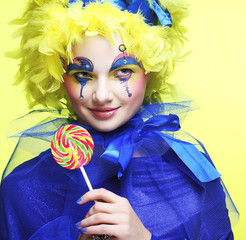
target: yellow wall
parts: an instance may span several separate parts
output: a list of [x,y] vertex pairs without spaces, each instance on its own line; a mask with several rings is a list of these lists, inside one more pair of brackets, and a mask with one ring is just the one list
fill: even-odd
[[[246,7],[246,0],[190,0],[191,6],[191,14],[187,22],[189,29],[188,37],[190,41],[189,47],[193,52],[187,57],[186,62],[179,65],[175,77],[185,92],[199,103],[201,109],[193,112],[183,124],[183,128],[203,142],[220,172],[225,183],[241,215],[240,223],[234,228],[235,240],[245,240],[246,236],[246,213],[246,176],[244,172],[246,159],[244,152],[246,145],[245,137],[246,133],[245,125],[246,121],[246,73],[246,17],[245,13]],[[15,61],[4,57],[3,53],[16,47],[18,42],[10,37],[15,27],[7,26],[7,22],[14,18],[24,7],[23,1],[16,0],[8,1],[1,1],[0,12],[1,35],[0,42],[1,89],[0,100],[1,111],[0,120],[0,144],[1,148],[0,175],[15,145],[5,138],[5,130],[8,123],[15,118],[27,112],[25,100],[20,87],[12,87],[14,75],[17,68]]]
[[185,64],[180,64],[176,78],[180,80],[180,84],[189,96],[197,100],[200,106],[200,110],[194,111],[184,123],[183,127],[193,135],[203,142],[207,149],[222,177],[231,196],[241,215],[239,223],[234,229],[235,237],[236,240],[242,240],[246,239],[246,186],[246,176],[245,172],[246,164],[246,157],[244,152],[246,145],[246,129],[245,125],[246,121],[246,26],[246,0],[191,0],[191,14],[188,20],[189,33],[188,38],[190,41],[189,46],[193,51],[187,58]]

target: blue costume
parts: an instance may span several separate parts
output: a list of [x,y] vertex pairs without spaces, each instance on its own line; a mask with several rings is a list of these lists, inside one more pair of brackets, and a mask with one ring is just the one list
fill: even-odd
[[[185,134],[186,141],[180,136],[179,118],[175,115],[163,115],[167,105],[163,104],[149,105],[143,109],[123,126],[109,133],[102,133],[84,125],[92,136],[95,144],[95,150],[92,159],[85,169],[94,188],[105,188],[128,199],[136,213],[147,229],[153,234],[152,239],[167,240],[199,240],[229,240],[233,239],[233,235],[225,201],[226,195],[221,182],[220,175],[214,167],[206,151],[191,137]],[[83,219],[93,202],[82,205],[76,204],[76,200],[89,190],[79,169],[71,170],[63,168],[54,161],[49,148],[36,157],[17,166],[2,178],[0,193],[0,240],[6,240],[19,239],[76,240],[80,233],[74,224]],[[58,126],[70,121],[65,119],[55,119],[23,132],[21,139],[33,139],[50,140]],[[11,161],[7,168],[11,166]]]

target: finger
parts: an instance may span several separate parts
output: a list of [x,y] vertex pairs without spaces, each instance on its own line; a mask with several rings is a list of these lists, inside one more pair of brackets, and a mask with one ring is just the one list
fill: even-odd
[[118,236],[120,232],[120,228],[116,225],[112,225],[102,224],[101,225],[91,226],[87,228],[83,228],[83,234],[88,235],[105,235],[117,237]]
[[93,215],[97,213],[103,213],[112,214],[117,213],[118,209],[117,211],[117,205],[112,203],[98,202],[96,202],[90,209],[86,215],[85,218],[86,218]]
[[103,213],[98,213],[82,220],[81,222],[81,226],[78,228],[86,228],[90,226],[104,224],[116,225],[120,224],[120,221],[121,217],[118,213],[118,215],[107,214]]
[[115,203],[119,201],[120,201],[121,197],[105,189],[101,188],[102,189],[98,189],[92,190],[86,193],[82,196],[82,200],[78,203],[81,204],[82,204],[86,203],[90,201],[99,201],[111,203]]

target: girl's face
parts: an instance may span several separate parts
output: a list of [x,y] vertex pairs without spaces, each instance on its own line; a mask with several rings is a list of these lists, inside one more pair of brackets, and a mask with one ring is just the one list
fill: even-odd
[[64,75],[65,85],[73,108],[78,117],[78,122],[92,126],[95,129],[105,132],[114,130],[128,121],[139,109],[143,101],[148,75],[146,75],[142,66],[136,59],[134,55],[127,55],[121,39],[116,36],[115,46],[111,45],[107,38],[99,36],[85,37],[83,43],[74,47],[73,52],[74,61],[67,66],[66,74]]

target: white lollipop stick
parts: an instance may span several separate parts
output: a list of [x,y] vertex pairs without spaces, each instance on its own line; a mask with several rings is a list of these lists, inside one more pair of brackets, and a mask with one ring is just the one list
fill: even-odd
[[[90,191],[94,189],[93,188],[91,184],[87,174],[83,166],[81,166],[80,169],[84,178],[87,185]],[[97,201],[94,201],[95,204]]]
[[90,191],[94,189],[93,188],[87,175],[85,170],[83,166],[81,166],[80,169],[84,178],[87,185]]

